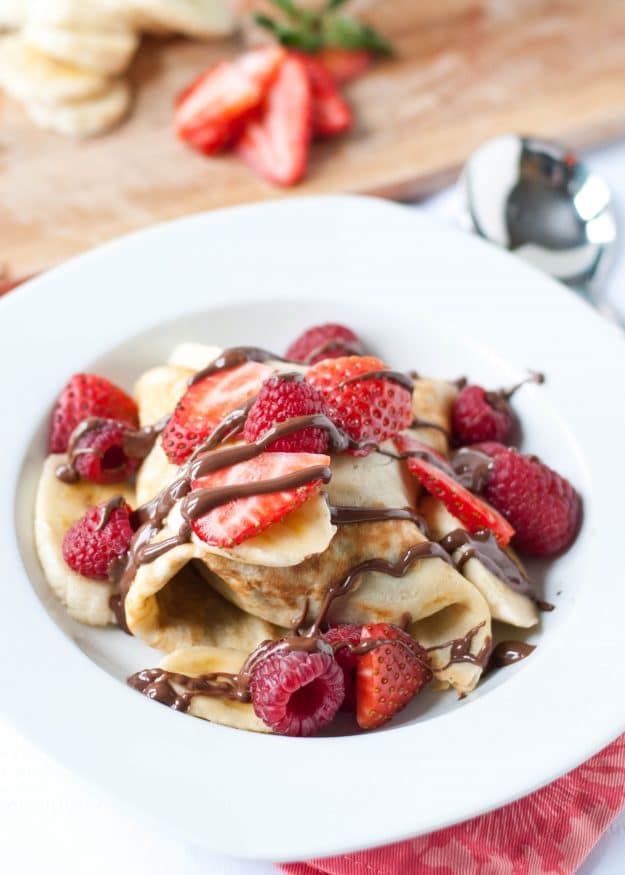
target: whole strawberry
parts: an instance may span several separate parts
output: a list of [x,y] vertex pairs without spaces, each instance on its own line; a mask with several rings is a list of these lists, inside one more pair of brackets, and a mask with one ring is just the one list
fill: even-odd
[[454,440],[457,445],[464,445],[484,441],[506,442],[510,437],[514,421],[513,413],[504,393],[488,392],[478,385],[468,385],[461,390],[454,403],[452,413],[452,425]]
[[264,659],[252,674],[250,689],[254,711],[273,731],[279,734],[294,736],[305,736],[313,734],[333,720],[344,698],[343,672],[327,645],[327,650],[309,653],[303,651],[277,652]]
[[[272,377],[263,384],[256,400],[250,409],[245,424],[243,436],[248,443],[252,443],[263,436],[276,424],[292,418],[314,414],[323,414],[327,415],[328,411],[323,394],[311,385],[295,375],[294,377]],[[327,452],[329,444],[328,434],[323,428],[306,428],[272,442],[266,449],[271,452],[301,452],[322,454]]]
[[286,358],[292,361],[296,361],[311,365],[328,358],[343,357],[347,355],[361,355],[363,351],[362,343],[356,334],[346,326],[335,323],[327,323],[309,328],[290,345],[286,353]]
[[521,454],[514,449],[498,450],[493,457],[492,470],[482,495],[512,524],[516,532],[513,544],[518,550],[530,556],[551,556],[568,548],[575,539],[581,518],[581,500],[573,486],[564,478],[534,457]]
[[123,424],[113,421],[107,421],[95,428],[89,430],[77,440],[74,448],[75,458],[75,469],[81,479],[100,484],[110,484],[122,481],[132,476],[139,467],[140,459],[127,455],[124,444],[125,428]]
[[382,623],[366,625],[362,627],[361,643],[374,639],[387,642],[359,656],[356,677],[357,722],[362,729],[372,729],[380,726],[405,707],[412,698],[417,695],[432,678],[428,654],[412,637],[398,627]]
[[[388,366],[379,359],[369,356],[349,356],[332,359],[327,359],[316,364],[306,373],[306,380],[324,393],[331,419],[354,440],[380,443],[407,428],[412,420],[412,406],[411,391],[396,379]],[[365,455],[369,449],[355,450],[355,455]],[[385,371],[389,371],[389,377],[383,376]]]
[[49,453],[61,453],[67,451],[70,435],[80,422],[89,417],[97,417],[116,420],[131,427],[138,427],[138,409],[134,400],[121,389],[106,379],[96,375],[80,373],[73,376],[63,389],[56,402],[52,414],[49,442]]
[[106,520],[107,505],[99,505],[88,510],[82,518],[72,525],[65,535],[62,544],[63,557],[70,568],[79,574],[94,580],[106,580],[112,563],[123,556],[128,550],[133,534],[133,528],[130,520],[131,508],[121,499],[118,505],[111,510]]

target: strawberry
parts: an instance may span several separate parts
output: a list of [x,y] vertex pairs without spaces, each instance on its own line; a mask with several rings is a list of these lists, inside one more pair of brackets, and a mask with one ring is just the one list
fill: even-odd
[[[339,358],[325,359],[312,366],[306,374],[305,379],[323,392],[326,398],[331,419],[353,439],[379,443],[396,435],[408,426],[412,419],[411,393],[407,388],[395,381],[389,367],[380,360],[371,356],[344,356]],[[389,380],[380,375],[379,371],[390,371]],[[366,454],[368,449],[356,450],[356,455]]]
[[162,446],[169,460],[175,464],[182,464],[199,444],[206,440],[225,415],[255,395],[259,390],[262,384],[273,372],[270,366],[254,362],[248,362],[235,368],[211,374],[189,387],[178,403],[170,420],[162,435]]
[[[321,477],[306,484],[282,491],[236,498],[218,506],[192,521],[193,530],[201,540],[213,546],[232,547],[260,533],[299,507],[317,491],[322,481]],[[312,468],[330,466],[330,458],[326,455],[303,453],[264,453],[252,459],[218,470],[192,482],[192,489],[217,489],[245,484],[259,484]]]
[[312,133],[317,136],[332,136],[345,132],[351,127],[353,119],[350,107],[342,96],[332,75],[319,60],[312,56],[303,54],[298,55],[302,61],[308,74],[312,93]]
[[321,50],[316,57],[332,75],[336,83],[340,85],[348,83],[361,76],[373,64],[373,56],[371,52],[366,50],[353,50],[330,47]]
[[438,454],[418,441],[405,434],[395,438],[395,444],[401,453],[412,452],[422,454],[425,450],[429,459],[416,455],[407,459],[409,471],[414,475],[428,492],[440,500],[454,517],[458,518],[470,533],[474,533],[481,529],[488,529],[495,535],[501,547],[506,547],[515,533],[514,528],[491,506],[471,493],[457,482],[452,471],[445,471],[442,464],[436,464],[432,456],[438,461]]
[[269,89],[263,111],[260,117],[248,123],[237,145],[238,154],[250,167],[270,182],[283,186],[290,186],[301,179],[307,167],[311,129],[312,98],[310,82],[303,62],[291,53],[282,63],[274,82]]
[[367,652],[359,657],[356,672],[356,715],[359,726],[364,729],[372,729],[380,726],[405,707],[410,700],[419,693],[432,677],[428,654],[410,635],[395,626],[380,623],[363,625],[360,643],[373,639],[384,640],[388,642]]
[[131,427],[138,427],[138,409],[136,403],[128,394],[105,378],[90,374],[75,374],[62,390],[55,404],[52,414],[49,441],[49,453],[61,453],[67,450],[71,433],[81,421],[89,417],[98,417],[115,420]]
[[285,51],[278,47],[268,47],[247,52],[233,61],[224,61],[209,69],[194,81],[178,98],[175,113],[175,123],[177,136],[205,154],[213,154],[233,141],[240,132],[244,121],[254,109],[259,106],[285,55]]

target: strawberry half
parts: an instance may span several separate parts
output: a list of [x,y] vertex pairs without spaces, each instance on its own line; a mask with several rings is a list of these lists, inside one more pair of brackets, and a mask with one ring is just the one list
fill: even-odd
[[49,452],[56,453],[66,452],[71,433],[81,421],[89,417],[98,417],[113,420],[133,428],[138,427],[138,409],[136,403],[127,393],[105,378],[97,375],[80,373],[74,375],[64,387],[55,404],[52,414],[49,439]]
[[324,48],[315,56],[332,75],[337,84],[346,84],[361,76],[373,64],[373,56],[368,50],[352,50],[336,48]]
[[256,395],[262,384],[273,372],[272,368],[264,364],[248,362],[240,366],[226,371],[220,371],[210,375],[190,386],[178,403],[170,420],[162,435],[162,446],[170,462],[178,465],[183,463],[198,445],[207,439],[225,415]]
[[[362,626],[361,642],[373,639],[381,639],[389,642],[375,648],[359,657],[356,672],[356,715],[359,726],[364,729],[372,729],[380,726],[405,707],[423,688],[432,678],[428,654],[410,635],[395,626],[379,623]],[[393,640],[399,641],[394,645]]]
[[[514,528],[491,506],[471,493],[457,482],[451,470],[449,474],[431,461],[416,456],[407,459],[408,469],[428,492],[440,500],[454,517],[458,518],[471,534],[481,529],[489,529],[495,536],[500,546],[505,547],[515,534]],[[400,453],[425,451],[430,455],[436,457],[440,455],[406,434],[395,437],[395,443]]]
[[301,179],[307,168],[311,130],[312,99],[310,81],[303,62],[296,55],[289,55],[281,64],[276,78],[268,91],[262,114],[259,118],[248,123],[237,145],[238,154],[250,167],[270,182],[283,186],[293,185]]
[[[216,507],[192,522],[192,529],[202,541],[213,546],[232,547],[260,533],[299,507],[316,492],[322,483],[320,478],[301,486],[274,493],[254,495],[232,500]],[[255,458],[214,472],[193,482],[192,489],[217,489],[221,487],[253,483],[258,484],[313,467],[330,465],[330,459],[327,455],[302,453],[264,453]]]
[[313,56],[302,54],[297,56],[302,60],[308,74],[312,93],[312,133],[317,136],[333,136],[345,132],[351,127],[353,119],[351,110],[348,104],[341,94],[333,77],[323,64]]
[[259,106],[285,55],[284,50],[278,47],[269,47],[248,52],[233,61],[224,61],[209,69],[194,81],[178,98],[175,114],[175,126],[178,137],[209,156],[232,142],[240,132],[243,124],[251,112]]

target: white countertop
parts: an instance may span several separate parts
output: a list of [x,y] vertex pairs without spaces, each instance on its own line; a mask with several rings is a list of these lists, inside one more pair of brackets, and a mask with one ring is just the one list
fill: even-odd
[[[132,819],[108,799],[84,784],[22,738],[11,728],[0,721],[0,869],[10,875],[41,873],[49,875],[145,875],[253,875],[276,875],[272,865],[223,859],[182,844]],[[625,812],[616,821],[579,871],[581,875],[622,875],[625,856]],[[588,156],[594,167],[611,184],[620,213],[625,216],[625,142],[595,151]],[[625,239],[608,282],[608,295],[625,316]],[[456,208],[455,193],[448,189],[422,206],[445,219],[453,220]]]

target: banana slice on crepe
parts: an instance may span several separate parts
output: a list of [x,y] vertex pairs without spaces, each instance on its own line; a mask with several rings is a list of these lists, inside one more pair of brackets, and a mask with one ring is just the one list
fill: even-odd
[[[445,381],[420,377],[415,380],[412,398],[413,416],[425,424],[421,427],[417,426],[411,431],[417,439],[445,455],[449,449],[449,436],[451,432],[451,417],[453,405],[458,393],[457,385]],[[425,425],[430,422],[434,427]]]
[[[471,544],[461,544],[453,553],[454,561],[462,563],[462,574],[475,585],[486,599],[493,618],[517,627],[528,628],[537,624],[539,619],[536,603],[525,593],[531,592],[530,584],[521,562],[511,549],[500,551],[494,542],[487,551],[487,555],[493,554],[487,565],[475,555],[463,562],[466,551],[471,550]],[[438,541],[453,532],[464,531],[461,522],[451,515],[440,501],[431,496],[425,496],[419,504],[419,510],[426,522],[431,536]],[[506,583],[506,575],[511,582]]]
[[139,29],[159,33],[173,32],[200,38],[208,38],[230,34],[234,30],[236,22],[234,3],[229,0],[126,0],[126,14]]
[[[237,673],[241,668],[247,656],[247,651],[206,646],[179,649],[166,656],[159,665],[162,669],[191,677],[218,672]],[[251,704],[207,696],[197,695],[192,698],[188,709],[188,713],[206,720],[236,728],[260,732],[270,732],[270,728],[257,717]],[[183,691],[173,683],[173,687],[179,693]]]
[[130,505],[134,505],[133,489],[125,483],[106,486],[85,482],[69,485],[62,482],[55,476],[56,468],[67,459],[64,454],[48,456],[44,464],[36,496],[34,529],[37,552],[47,580],[59,599],[65,604],[70,615],[81,622],[96,626],[106,625],[114,619],[108,602],[113,588],[105,581],[94,581],[77,574],[65,562],[62,552],[62,542],[66,532],[88,509],[117,495],[123,495]]
[[66,28],[47,24],[29,23],[23,31],[24,38],[27,43],[47,56],[83,69],[104,75],[113,75],[123,72],[129,64],[139,45],[139,36],[131,30],[122,28],[112,29],[82,30]]
[[34,105],[41,106],[83,101],[104,95],[110,91],[110,80],[105,77],[50,58],[27,43],[21,35],[13,34],[0,40],[0,86],[11,96],[29,106]]
[[131,92],[127,83],[121,80],[112,82],[106,91],[94,97],[72,103],[48,103],[28,100],[25,104],[25,110],[33,121],[41,127],[74,139],[82,139],[101,134],[114,127],[127,115],[131,102]]

